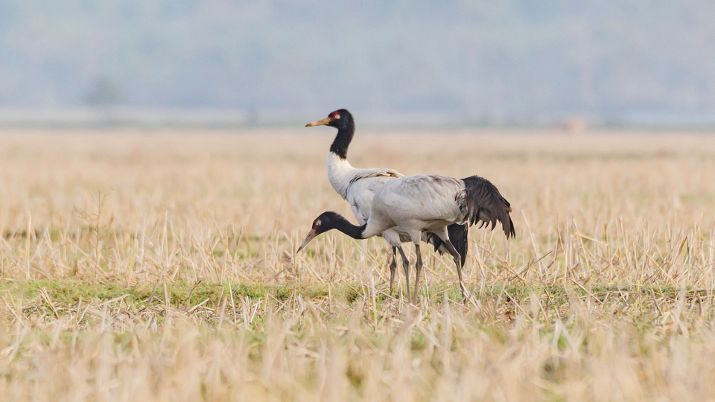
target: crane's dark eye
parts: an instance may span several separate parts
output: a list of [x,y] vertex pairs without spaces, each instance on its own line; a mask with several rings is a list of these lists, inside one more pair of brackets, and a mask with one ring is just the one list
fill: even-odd
[[315,221],[313,225],[314,227],[318,227],[321,226],[321,222],[319,219]]
[[337,112],[332,112],[329,117],[334,120],[337,120],[341,118],[340,114]]

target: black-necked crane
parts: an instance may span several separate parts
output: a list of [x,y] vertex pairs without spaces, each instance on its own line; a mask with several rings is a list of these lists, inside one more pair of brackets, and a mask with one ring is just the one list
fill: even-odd
[[[351,223],[342,216],[334,212],[324,212],[314,220],[310,231],[301,245],[299,251],[319,234],[336,229],[356,239],[365,239],[375,236],[381,235],[400,252],[405,270],[409,273],[409,262],[401,246],[400,235],[406,235],[415,246],[416,254],[416,275],[413,299],[416,299],[422,265],[420,243],[423,232],[429,232],[440,238],[455,261],[462,295],[466,300],[468,293],[463,282],[461,256],[448,237],[447,227],[452,224],[464,224],[470,226],[480,221],[482,226],[491,225],[492,231],[499,220],[507,238],[515,236],[514,225],[510,216],[511,206],[494,185],[486,179],[478,176],[473,176],[462,179],[436,175],[417,175],[405,176],[386,182],[375,195],[367,222],[359,226]],[[409,298],[409,275],[407,279],[407,290]]]
[[[331,145],[327,158],[327,173],[330,184],[338,194],[350,204],[352,212],[360,225],[365,224],[370,218],[374,195],[387,183],[404,175],[391,168],[354,168],[347,159],[347,152],[355,132],[355,123],[352,115],[347,109],[340,109],[330,113],[326,118],[306,124],[306,127],[323,126],[335,127],[338,131]],[[468,249],[467,226],[459,224],[448,225],[448,236],[461,256],[461,264],[464,264]],[[441,253],[449,251],[444,243],[438,237],[426,232],[423,236],[425,241],[433,245],[435,249]],[[390,295],[392,292],[396,266],[396,259],[397,249],[392,243],[392,256],[390,264]],[[403,241],[411,241],[404,233],[401,237]],[[392,236],[388,231],[387,236]]]

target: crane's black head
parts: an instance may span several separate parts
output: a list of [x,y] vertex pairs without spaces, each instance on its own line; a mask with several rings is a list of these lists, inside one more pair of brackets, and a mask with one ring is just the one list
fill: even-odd
[[334,111],[329,114],[326,118],[312,122],[306,124],[306,127],[311,127],[324,125],[334,127],[338,129],[350,128],[354,125],[353,118],[351,114],[348,110],[344,109],[340,109]]
[[338,228],[343,228],[347,226],[351,226],[349,222],[341,215],[335,212],[327,211],[321,214],[313,221],[311,229],[296,252],[301,251],[312,239],[325,232]]
[[330,113],[326,118],[306,124],[306,127],[311,127],[325,125],[337,128],[338,132],[330,148],[330,151],[342,159],[347,159],[347,151],[354,134],[355,126],[353,118],[349,111],[345,109],[340,109]]

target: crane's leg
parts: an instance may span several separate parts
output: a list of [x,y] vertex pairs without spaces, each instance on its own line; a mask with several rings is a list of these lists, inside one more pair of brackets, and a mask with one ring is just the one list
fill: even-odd
[[396,260],[397,258],[397,251],[396,247],[392,246],[391,248],[392,252],[391,261],[389,265],[390,273],[390,282],[389,293],[391,297],[393,292],[393,287],[396,270],[397,264]]
[[415,302],[417,300],[417,296],[421,274],[422,266],[422,260],[420,248],[420,244],[415,242],[416,260],[416,279],[414,285],[414,291],[413,289],[414,294],[413,298]]
[[462,272],[461,257],[459,253],[448,239],[446,242],[448,249],[452,255],[454,259],[457,270],[460,289],[462,295],[465,300],[468,298],[468,292],[464,285]]
[[401,245],[398,245],[397,248],[400,253],[403,263],[403,267],[405,275],[406,285],[407,296],[408,300],[410,297],[409,276],[409,261]]
[[433,232],[444,242],[446,247],[448,251],[452,256],[454,260],[457,270],[459,282],[460,290],[462,295],[465,300],[468,298],[468,293],[464,285],[463,281],[462,270],[461,257],[459,253],[449,239],[446,230],[442,230],[441,232]]

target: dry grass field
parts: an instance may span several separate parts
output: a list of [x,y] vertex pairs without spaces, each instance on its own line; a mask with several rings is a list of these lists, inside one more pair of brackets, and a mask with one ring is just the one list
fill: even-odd
[[461,300],[451,259],[428,252],[426,282],[416,306],[397,295],[389,296],[385,246],[381,239],[358,242],[335,232],[313,240],[306,253],[293,254],[315,216],[328,208],[351,216],[347,205],[328,187],[324,158],[335,131],[329,129],[257,131],[245,134],[184,132],[48,133],[6,130],[0,134],[0,393],[5,401],[492,401],[525,400],[562,401],[715,400],[715,140],[710,136],[684,133],[606,133],[571,136],[550,133],[482,132],[421,132],[414,134],[359,131],[348,156],[355,166],[388,166],[406,173],[434,172],[461,177],[477,173],[491,179],[511,203],[518,236],[507,244],[501,231],[471,230],[466,282],[476,298],[469,304]]

